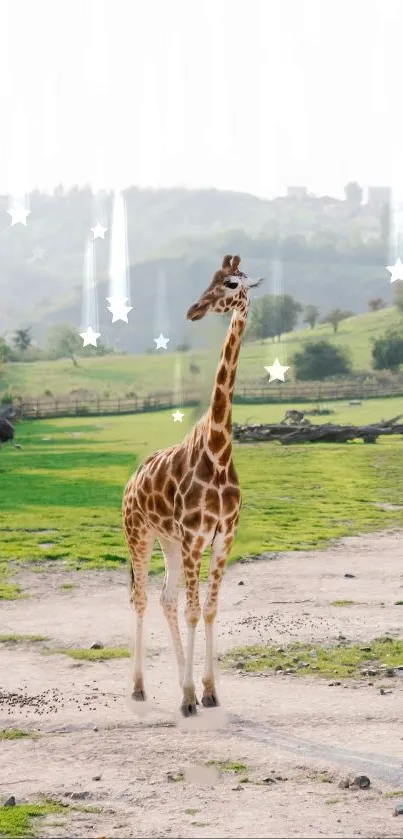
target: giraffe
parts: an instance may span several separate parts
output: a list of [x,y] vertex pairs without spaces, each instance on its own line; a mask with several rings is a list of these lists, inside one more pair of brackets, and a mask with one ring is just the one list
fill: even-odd
[[[144,686],[143,633],[147,596],[148,566],[155,539],[159,541],[164,555],[165,574],[160,601],[169,626],[182,692],[181,712],[186,717],[196,714],[197,700],[193,675],[195,633],[201,614],[199,594],[199,575],[203,552],[211,545],[212,549],[206,597],[203,607],[205,631],[205,658],[202,703],[207,708],[219,705],[215,682],[213,633],[222,576],[233,542],[240,512],[241,500],[238,478],[232,459],[232,401],[241,340],[246,325],[250,299],[248,290],[262,282],[250,280],[238,269],[240,258],[226,255],[211,282],[198,301],[188,309],[187,318],[196,322],[210,312],[224,314],[232,311],[232,317],[222,349],[208,410],[181,443],[156,452],[149,456],[128,481],[123,496],[123,514],[125,534],[131,561],[132,600],[136,614],[133,699],[144,702],[146,696]],[[185,579],[186,595],[185,619],[187,626],[187,644],[185,656],[178,624],[178,596],[183,573]]]

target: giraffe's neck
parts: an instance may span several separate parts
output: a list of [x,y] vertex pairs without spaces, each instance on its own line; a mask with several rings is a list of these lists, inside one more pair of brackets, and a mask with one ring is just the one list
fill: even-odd
[[227,334],[222,348],[221,355],[217,370],[209,409],[207,413],[207,431],[206,444],[211,453],[216,455],[219,441],[221,442],[224,435],[231,443],[232,417],[232,404],[237,366],[241,344],[241,340],[245,329],[247,313],[236,310],[233,313]]

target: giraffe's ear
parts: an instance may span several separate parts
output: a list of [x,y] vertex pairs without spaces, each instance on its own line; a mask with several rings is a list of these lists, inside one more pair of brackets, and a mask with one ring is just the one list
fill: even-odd
[[232,255],[228,255],[228,254],[223,257],[222,265],[222,269],[225,270],[230,268],[231,266]]
[[239,255],[234,255],[232,259],[231,270],[234,271],[238,270],[238,269],[241,259]]

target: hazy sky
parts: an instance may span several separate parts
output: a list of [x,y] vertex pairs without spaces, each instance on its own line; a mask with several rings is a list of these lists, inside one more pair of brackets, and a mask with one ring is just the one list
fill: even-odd
[[306,184],[314,192],[340,194],[348,179],[358,179],[362,185],[391,183],[403,193],[402,90],[401,56],[403,25],[403,0],[163,0],[0,0],[0,191],[18,194],[36,184],[49,189],[60,181],[68,185],[89,182],[112,189],[129,185],[211,187],[246,191],[265,196],[282,193],[288,184]]

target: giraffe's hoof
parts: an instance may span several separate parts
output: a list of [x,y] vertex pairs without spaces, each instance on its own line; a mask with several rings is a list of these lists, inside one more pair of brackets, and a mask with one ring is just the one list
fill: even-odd
[[216,694],[214,691],[213,691],[203,695],[202,700],[202,702],[203,706],[207,708],[218,707],[220,703]]
[[193,701],[195,702],[190,702],[182,703],[181,708],[181,710],[180,708],[182,714],[185,718],[189,717],[194,716],[197,714],[196,706],[197,704],[197,700]]
[[133,691],[131,696],[133,700],[141,702],[146,701],[146,695],[144,690],[142,689],[138,689]]

